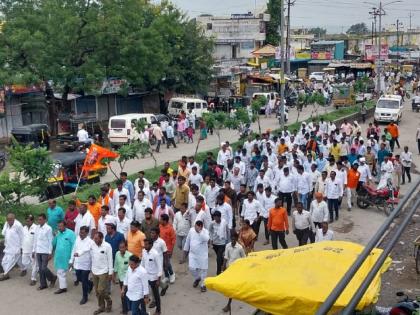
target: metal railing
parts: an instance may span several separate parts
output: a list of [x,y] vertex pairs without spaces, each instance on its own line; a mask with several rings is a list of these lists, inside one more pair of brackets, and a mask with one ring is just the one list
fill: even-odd
[[[417,180],[412,186],[400,202],[396,208],[385,221],[371,239],[359,256],[317,311],[315,315],[326,315],[333,306],[336,301],[345,289],[364,262],[389,228],[393,221],[399,214],[409,200],[420,184],[420,180]],[[347,315],[351,313],[355,308],[378,271],[400,236],[409,222],[420,202],[419,196],[417,199],[413,208],[409,211],[407,215],[399,226],[397,231],[374,265],[361,285],[347,306],[343,311],[343,314]]]

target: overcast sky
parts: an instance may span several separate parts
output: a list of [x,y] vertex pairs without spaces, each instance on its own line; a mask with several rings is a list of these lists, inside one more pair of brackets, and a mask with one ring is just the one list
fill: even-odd
[[[296,4],[292,7],[291,16],[291,23],[292,27],[310,26],[321,26],[328,29],[329,32],[341,32],[342,28],[345,32],[350,25],[360,22],[365,22],[370,29],[371,21],[368,13],[373,6],[364,2],[380,3],[378,1],[366,0],[295,0]],[[172,2],[185,11],[192,17],[202,14],[225,15],[229,15],[232,13],[245,13],[249,11],[254,11],[255,5],[260,9],[267,2],[264,0],[172,0]],[[384,25],[394,24],[397,18],[401,20],[405,27],[409,27],[409,14],[412,9],[412,27],[420,24],[420,0],[402,0],[402,3],[391,4],[385,7],[387,15],[383,17]],[[384,4],[393,0],[388,1],[383,1]]]

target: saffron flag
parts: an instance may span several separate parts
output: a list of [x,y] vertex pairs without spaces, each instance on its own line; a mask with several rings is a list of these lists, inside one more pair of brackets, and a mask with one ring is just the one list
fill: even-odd
[[92,171],[103,169],[107,167],[102,161],[104,158],[108,158],[112,159],[116,158],[120,155],[119,154],[108,149],[102,147],[95,144],[92,144],[89,149],[89,151],[86,156],[83,167],[83,171],[87,172]]

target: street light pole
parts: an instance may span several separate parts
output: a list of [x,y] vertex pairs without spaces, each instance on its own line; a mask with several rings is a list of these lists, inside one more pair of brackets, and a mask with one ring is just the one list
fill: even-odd
[[280,25],[280,43],[281,63],[280,86],[280,107],[281,117],[280,122],[282,130],[284,127],[285,119],[284,115],[285,111],[284,105],[285,85],[284,87],[285,79],[285,49],[284,26],[285,22],[284,7],[284,1],[286,0],[281,0],[280,13],[280,20],[281,18]]
[[379,96],[381,92],[381,78],[380,80],[381,74],[382,61],[381,58],[381,46],[382,24],[381,26],[382,18],[381,20],[382,14],[382,1],[380,1],[379,6],[379,21],[378,40],[378,53],[377,72],[377,91]]

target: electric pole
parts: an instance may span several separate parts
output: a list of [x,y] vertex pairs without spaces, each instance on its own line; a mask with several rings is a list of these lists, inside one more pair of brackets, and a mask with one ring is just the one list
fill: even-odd
[[295,1],[291,2],[291,0],[286,0],[288,1],[287,6],[287,26],[286,48],[286,72],[289,76],[291,68],[290,67],[290,48],[291,50],[290,43],[290,35],[291,31],[290,22],[290,16],[291,6],[294,5]]
[[382,2],[380,2],[379,5],[379,9],[378,13],[379,17],[379,21],[378,40],[378,52],[377,71],[377,90],[379,96],[381,92],[381,81],[382,63],[381,54],[382,30],[382,17],[385,13],[383,11],[382,6]]
[[284,100],[285,92],[285,85],[284,87],[285,79],[285,45],[284,26],[285,22],[284,9],[284,1],[286,0],[281,0],[280,13],[280,44],[281,62],[280,85],[280,105],[281,117],[280,122],[282,130],[284,128],[285,120],[285,106],[284,108],[285,102],[285,98]]

